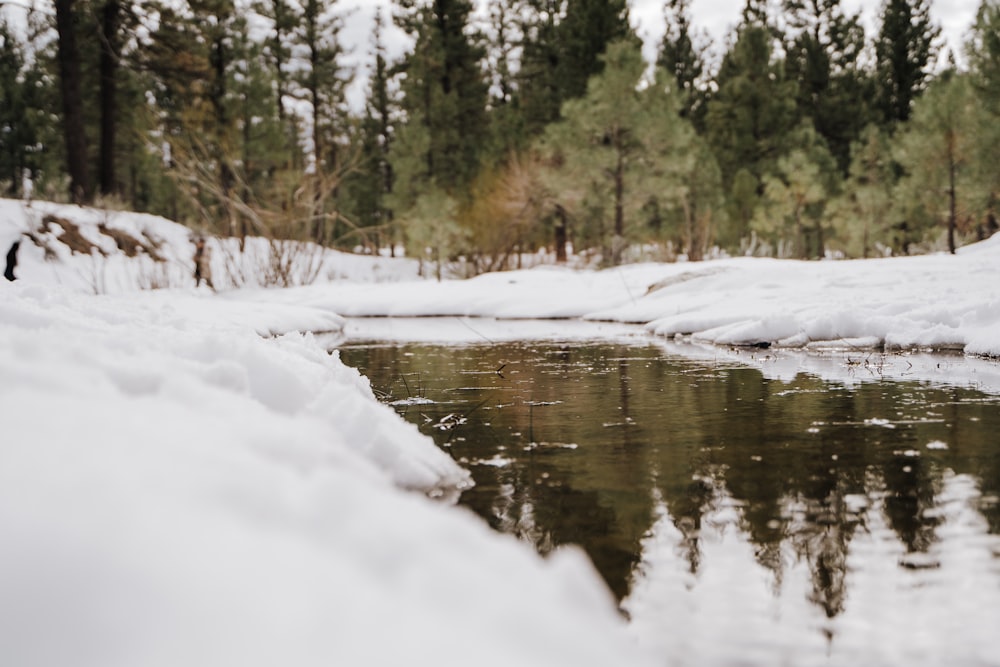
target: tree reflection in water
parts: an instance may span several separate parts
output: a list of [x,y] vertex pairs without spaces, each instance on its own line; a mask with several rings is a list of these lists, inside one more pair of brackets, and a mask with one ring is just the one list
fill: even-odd
[[[1000,493],[1000,400],[970,390],[885,381],[840,386],[801,374],[789,383],[767,380],[757,369],[670,358],[656,347],[613,344],[510,344],[453,348],[430,346],[347,346],[340,351],[345,362],[359,368],[388,399],[405,398],[415,384],[433,404],[398,408],[472,470],[477,486],[461,500],[499,530],[519,536],[543,553],[565,543],[583,546],[625,609],[634,616],[655,608],[681,626],[697,613],[675,609],[679,599],[699,609],[713,608],[722,597],[743,616],[762,612],[802,616],[802,632],[834,637],[844,615],[854,629],[857,615],[874,625],[883,613],[864,607],[863,582],[896,582],[880,605],[905,617],[910,596],[896,589],[927,588],[944,608],[953,607],[971,575],[990,597],[978,601],[985,623],[1000,621],[1000,513],[996,499]],[[672,587],[671,603],[641,590],[666,572]],[[974,569],[928,580],[950,557]],[[789,620],[756,628],[780,644]],[[456,412],[466,420],[447,432],[431,427]],[[729,573],[723,591],[708,592],[720,570]],[[799,592],[818,616],[796,607]],[[760,585],[771,602],[754,597]],[[749,648],[764,640],[744,637]]]

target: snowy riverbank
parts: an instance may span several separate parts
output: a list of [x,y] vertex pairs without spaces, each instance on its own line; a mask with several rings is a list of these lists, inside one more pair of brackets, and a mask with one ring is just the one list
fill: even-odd
[[259,337],[256,310],[229,306],[219,322],[184,315],[201,295],[88,296],[26,283],[0,286],[0,411],[4,432],[0,463],[0,661],[13,665],[331,665],[464,665],[473,654],[478,664],[647,664],[625,633],[610,596],[582,553],[571,550],[543,562],[526,546],[494,533],[470,514],[398,487],[442,493],[467,483],[467,473],[371,395],[367,382],[307,336]]
[[[735,259],[701,264],[641,265],[594,273],[545,268],[442,283],[416,280],[414,262],[323,252],[317,284],[289,289],[225,288],[217,294],[191,284],[191,233],[163,219],[50,205],[1,201],[0,239],[6,247],[29,227],[45,244],[22,243],[15,283],[0,282],[0,591],[0,662],[19,665],[355,665],[658,664],[637,649],[602,582],[578,550],[541,560],[528,547],[494,533],[471,515],[424,496],[447,494],[467,483],[467,473],[373,397],[366,380],[346,367],[306,330],[392,337],[499,338],[505,336],[659,336],[666,346],[677,336],[716,347],[675,346],[687,353],[758,365],[780,377],[805,371],[864,377],[873,347],[933,347],[1000,356],[1000,237],[957,255],[839,263]],[[464,316],[578,318],[571,333],[536,321],[527,328],[496,320],[464,320]],[[981,379],[1000,390],[994,361],[973,360],[954,381]],[[70,221],[92,250],[73,253],[58,222],[39,227],[47,214]],[[345,315],[448,315],[443,319],[412,322],[343,319]],[[233,245],[215,242],[214,271],[226,272]],[[765,342],[797,349],[780,353],[728,347]],[[226,274],[242,275],[263,259],[252,252]],[[121,229],[146,246],[129,257],[118,233]],[[922,359],[916,366],[927,376],[940,371],[940,361]],[[834,347],[837,356],[796,351]]]

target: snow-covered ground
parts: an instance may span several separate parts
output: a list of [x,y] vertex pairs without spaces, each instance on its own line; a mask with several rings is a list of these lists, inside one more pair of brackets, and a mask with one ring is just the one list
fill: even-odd
[[[570,337],[658,336],[684,353],[763,365],[779,376],[815,367],[847,379],[915,365],[948,378],[937,357],[887,358],[872,350],[924,347],[1000,357],[1000,237],[964,250],[958,255],[850,262],[785,262],[743,258],[696,264],[630,266],[601,272],[578,272],[551,267],[441,283],[417,279],[415,262],[314,251],[294,256],[292,282],[313,285],[265,290],[253,276],[274,260],[273,247],[256,239],[242,255],[233,242],[211,241],[218,293],[193,286],[191,233],[158,217],[0,200],[0,250],[29,230],[18,255],[17,282],[0,281],[0,660],[11,665],[256,665],[659,664],[637,646],[603,584],[579,550],[565,550],[546,560],[440,499],[468,484],[468,473],[373,397],[367,382],[308,332],[344,332],[353,336],[454,340],[555,335],[556,327],[537,322],[516,328],[506,318],[576,318]],[[1000,390],[994,361],[972,360],[959,372],[959,381],[984,380],[986,390]],[[434,320],[345,320],[360,316],[440,316]],[[773,348],[732,348],[767,343]]]
[[485,275],[469,280],[430,285],[413,281],[390,285],[363,283],[345,284],[332,291],[321,285],[298,288],[274,296],[282,301],[307,301],[319,292],[327,296],[326,304],[344,316],[455,316],[509,318],[575,318],[643,324],[656,335],[729,346],[769,345],[787,348],[870,350],[875,348],[957,350],[970,354],[1000,356],[1000,235],[990,240],[961,250],[957,256],[940,255],[872,260],[810,262],[753,258],[739,258],[697,263],[631,265],[597,272],[581,272],[553,267]]

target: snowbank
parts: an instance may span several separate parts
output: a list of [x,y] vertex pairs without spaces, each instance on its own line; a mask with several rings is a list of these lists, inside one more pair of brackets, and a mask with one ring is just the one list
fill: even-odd
[[274,294],[274,298],[293,303],[325,295],[325,306],[346,316],[437,316],[511,318],[584,318],[588,320],[641,324],[656,335],[724,346],[765,346],[829,350],[915,349],[956,350],[975,355],[1000,356],[1000,236],[965,249],[956,256],[940,255],[872,260],[810,262],[751,258],[726,259],[695,264],[637,265],[595,272],[580,272],[550,268],[485,275],[471,280],[440,283],[406,282],[390,286],[369,284],[319,285]]
[[[25,202],[0,198],[0,248],[5,253],[13,241],[21,237],[17,278],[35,283],[55,284],[90,293],[122,293],[145,289],[194,287],[193,230],[158,216],[45,202]],[[342,253],[309,244],[270,242],[261,238],[248,238],[242,250],[235,239],[208,238],[214,286],[223,290],[266,285],[303,284],[314,281],[327,283],[350,279],[357,282],[390,282],[416,279],[418,271],[417,260]]]
[[468,475],[413,427],[374,400],[367,382],[307,336],[294,334],[268,339],[233,321],[186,316],[186,295],[86,296],[47,286],[3,283],[0,289],[0,413],[4,434],[0,457],[0,663],[14,665],[458,665],[472,659],[486,665],[646,664],[631,643],[606,589],[582,553],[570,550],[544,562],[523,545],[494,533],[473,515],[398,487],[443,494],[468,483]]
[[[869,260],[809,262],[750,258],[739,258],[693,263],[632,265],[603,271],[578,271],[552,266],[480,276],[471,280],[438,282],[416,279],[416,261],[352,255],[311,248],[291,262],[294,284],[315,277],[314,285],[281,290],[261,289],[255,276],[271,270],[273,248],[261,239],[250,239],[245,253],[238,252],[234,241],[213,239],[213,275],[230,300],[258,303],[262,312],[283,306],[353,317],[474,317],[508,319],[571,318],[641,324],[659,336],[730,346],[764,345],[811,349],[913,349],[958,350],[973,355],[1000,356],[1000,241],[1000,236],[959,250],[959,254]],[[189,287],[192,282],[190,230],[158,217],[51,204],[0,200],[0,242],[31,228],[48,250],[31,243],[22,244],[20,278],[33,283],[56,283],[91,292],[118,293],[145,287]],[[78,236],[91,240],[93,249],[73,252],[70,235],[51,216],[74,222]],[[312,322],[303,321],[300,327],[317,330]],[[273,325],[259,330],[278,334]]]

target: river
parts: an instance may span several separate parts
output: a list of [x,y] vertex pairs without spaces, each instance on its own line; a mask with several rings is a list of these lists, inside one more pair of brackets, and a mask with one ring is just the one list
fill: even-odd
[[[471,471],[477,484],[458,501],[499,531],[515,535],[543,554],[570,544],[586,550],[639,640],[665,656],[665,664],[1000,665],[1000,396],[977,388],[876,374],[876,364],[912,362],[868,353],[840,356],[844,377],[835,380],[804,372],[772,378],[757,365],[679,354],[662,342],[638,335],[632,339],[513,341],[455,345],[351,340],[339,346],[342,360],[368,376],[377,394]],[[782,353],[748,349],[743,354],[775,359]]]

